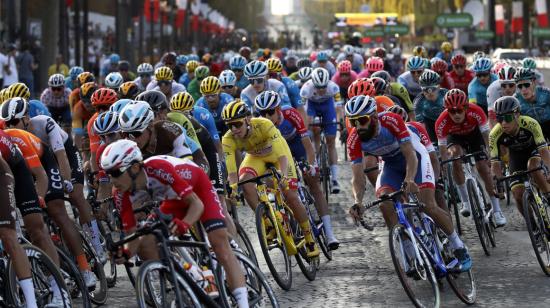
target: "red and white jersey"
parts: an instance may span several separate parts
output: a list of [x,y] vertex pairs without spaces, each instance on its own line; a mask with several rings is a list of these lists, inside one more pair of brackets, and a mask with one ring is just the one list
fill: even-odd
[[425,128],[421,123],[413,121],[411,121],[406,123],[407,128],[412,132],[416,134],[420,139],[421,142],[425,147],[429,154],[430,153],[435,151],[435,149],[431,140]]
[[478,126],[482,134],[483,133],[489,131],[490,128],[485,114],[482,108],[475,104],[470,103],[466,111],[465,118],[462,123],[455,123],[452,119],[447,109],[442,112],[435,124],[435,130],[439,145],[447,145],[447,135],[467,135],[474,131]]

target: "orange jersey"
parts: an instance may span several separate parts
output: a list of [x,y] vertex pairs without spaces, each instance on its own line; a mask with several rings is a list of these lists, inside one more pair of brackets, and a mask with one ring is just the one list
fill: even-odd
[[99,114],[96,111],[88,121],[87,126],[88,135],[90,143],[90,151],[94,153],[98,151],[97,150],[100,144],[100,138],[98,134],[96,134],[93,128],[93,125],[95,121]]
[[92,116],[93,115],[93,111],[88,111],[85,107],[83,102],[79,100],[73,108],[72,121],[72,127],[76,134],[84,134],[84,130],[87,126],[87,124],[89,120]]
[[40,159],[42,156],[44,149],[44,147],[40,139],[34,135],[26,131],[18,129],[8,129],[4,131],[11,137],[12,142],[16,144],[22,153],[25,159],[29,169],[42,166]]
[[69,103],[71,110],[72,111],[77,102],[80,101],[80,88],[74,88],[69,96]]
[[[394,103],[389,97],[385,96],[375,96],[376,103],[377,107],[377,113],[380,113],[386,111],[386,110],[394,105]],[[352,128],[353,128],[349,122],[349,120],[346,116],[346,128],[348,132],[348,136],[350,133]]]

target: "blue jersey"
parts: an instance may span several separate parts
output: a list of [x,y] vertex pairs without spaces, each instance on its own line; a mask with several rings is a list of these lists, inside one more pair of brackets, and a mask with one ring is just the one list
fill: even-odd
[[444,97],[448,90],[440,87],[436,101],[430,101],[425,97],[424,93],[420,93],[414,100],[414,109],[417,122],[424,122],[427,120],[431,121],[435,123],[439,116],[444,110]]
[[291,78],[287,77],[282,77],[281,82],[285,85],[292,107],[297,108],[301,106],[303,106],[301,99],[300,92],[300,90],[296,84]]
[[451,52],[448,57],[445,57],[445,54],[441,51],[439,51],[435,56],[435,58],[438,58],[444,60],[448,65],[449,70],[448,70],[449,72],[452,68],[451,60],[455,53]]
[[550,120],[550,89],[546,87],[537,86],[535,92],[535,102],[530,102],[526,101],[520,93],[516,93],[515,96],[520,102],[520,111],[522,115],[528,116],[538,121],[541,125],[546,122]]
[[51,117],[51,115],[48,109],[47,108],[41,101],[37,100],[29,100],[29,115],[31,118],[36,116],[39,115],[45,115]]
[[487,97],[487,89],[491,83],[498,79],[498,78],[495,74],[491,74],[491,78],[489,82],[485,85],[481,84],[477,77],[472,80],[468,86],[468,94],[469,102],[474,103],[481,107],[487,115],[488,106]]
[[210,112],[214,119],[218,134],[224,135],[227,130],[227,128],[221,117],[223,108],[230,102],[234,100],[232,96],[226,93],[220,93],[219,103],[216,109],[211,109],[203,96],[197,102],[195,106],[196,107],[198,106],[203,108]]
[[69,88],[69,89],[73,90],[76,85],[70,77],[65,77],[65,87]]
[[247,87],[250,83],[248,79],[243,75],[240,79],[236,81],[236,85],[239,89],[243,89]]
[[195,106],[193,109],[193,117],[202,125],[207,129],[209,133],[213,140],[217,140],[218,141],[220,140],[218,131],[216,125],[216,124],[212,115],[208,110],[204,108],[199,106]]
[[189,74],[185,73],[179,78],[178,83],[179,83],[183,85],[187,88],[191,80],[188,75]]

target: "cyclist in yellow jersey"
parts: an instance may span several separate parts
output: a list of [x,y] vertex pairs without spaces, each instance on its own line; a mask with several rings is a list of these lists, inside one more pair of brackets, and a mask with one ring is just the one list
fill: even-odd
[[[238,180],[242,181],[256,177],[265,173],[267,169],[265,164],[272,164],[282,173],[283,179],[281,184],[287,188],[282,191],[286,201],[304,232],[308,257],[315,257],[320,254],[314,240],[306,211],[300,200],[296,190],[297,186],[297,180],[295,166],[289,147],[279,131],[269,119],[251,117],[250,111],[244,102],[240,100],[236,100],[227,104],[222,112],[222,118],[229,129],[222,139],[222,144],[226,162],[229,181],[233,196],[236,194]],[[258,197],[253,182],[243,185],[245,199],[254,211],[258,203]],[[236,157],[241,151],[245,150],[246,154],[238,170],[236,163]]]

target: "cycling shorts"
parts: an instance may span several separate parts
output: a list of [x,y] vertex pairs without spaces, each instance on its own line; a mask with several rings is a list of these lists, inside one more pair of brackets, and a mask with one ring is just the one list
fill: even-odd
[[328,123],[323,127],[325,135],[330,136],[335,136],[337,131],[336,115],[336,111],[333,98],[332,98],[324,102],[319,103],[308,101],[307,106],[307,115],[311,117],[315,117],[317,116],[321,118],[321,123]]
[[29,189],[29,187],[35,187],[34,179],[31,172],[28,168],[24,160],[22,160],[15,165],[10,166],[15,179],[15,190],[14,188],[16,203],[23,217],[30,214],[38,213],[42,213],[42,209],[39,202],[37,193],[35,189]]
[[[378,176],[376,184],[376,194],[378,198],[383,189],[385,190],[389,189],[395,192],[401,188],[406,175],[406,160],[400,155],[398,156],[402,159],[393,159],[390,161],[385,161],[383,164],[382,170]],[[416,152],[418,163],[416,175],[414,180],[420,189],[425,188],[430,188],[435,189],[435,182],[433,170],[429,155]]]
[[461,146],[468,154],[480,151],[484,153],[474,155],[475,161],[487,160],[488,158],[485,148],[486,148],[483,137],[478,127],[475,130],[470,133],[466,135],[451,135],[447,136],[447,146],[448,148],[454,145]]
[[[279,163],[279,158],[280,154],[273,152],[265,156],[255,156],[248,154],[244,157],[239,169],[239,175],[241,176],[244,174],[249,174],[255,177],[262,175],[266,173],[267,169],[266,165],[271,164],[275,166],[278,170],[281,170]],[[288,161],[288,172],[289,188],[296,191],[298,181],[294,161],[290,152],[282,154],[287,157]]]
[[219,156],[218,152],[209,153],[212,151],[206,151],[205,155],[209,164],[209,177],[213,186],[218,194],[224,194],[225,192],[224,176],[222,163]]
[[[204,209],[203,213],[200,218],[200,221],[207,232],[226,227],[225,222],[225,218],[222,207],[219,200],[202,200],[204,205]],[[160,206],[160,210],[164,213],[171,214],[175,217],[180,219],[184,218],[187,213],[187,207],[183,205],[181,200],[164,200]]]
[[[528,162],[531,157],[541,157],[537,150],[529,155],[525,155],[525,153],[514,152],[512,151],[508,151],[509,155],[509,171],[511,175],[517,172],[524,171],[528,169]],[[510,183],[509,183],[511,188],[517,185],[523,185],[523,184],[527,177],[523,176],[518,178],[512,179]]]
[[307,156],[306,151],[303,145],[302,141],[300,137],[296,137],[291,140],[287,140],[288,145],[290,149],[292,155],[295,161],[307,161]]
[[57,163],[53,154],[50,150],[45,150],[42,155],[41,159],[42,165],[46,172],[48,179],[48,189],[45,197],[45,201],[47,202],[55,200],[64,199],[64,183]]
[[0,227],[14,229],[15,225],[16,212],[15,209],[15,203],[14,188],[12,182],[13,180],[10,175],[4,175],[0,177]]
[[49,106],[51,107],[48,107],[49,112],[50,110],[51,116],[60,126],[65,127],[71,127],[72,120],[71,109],[70,111],[70,106],[62,107],[53,107]]
[[70,136],[64,144],[64,146],[71,170],[71,180],[72,184],[84,184],[83,164],[82,160],[81,155],[74,144]]

